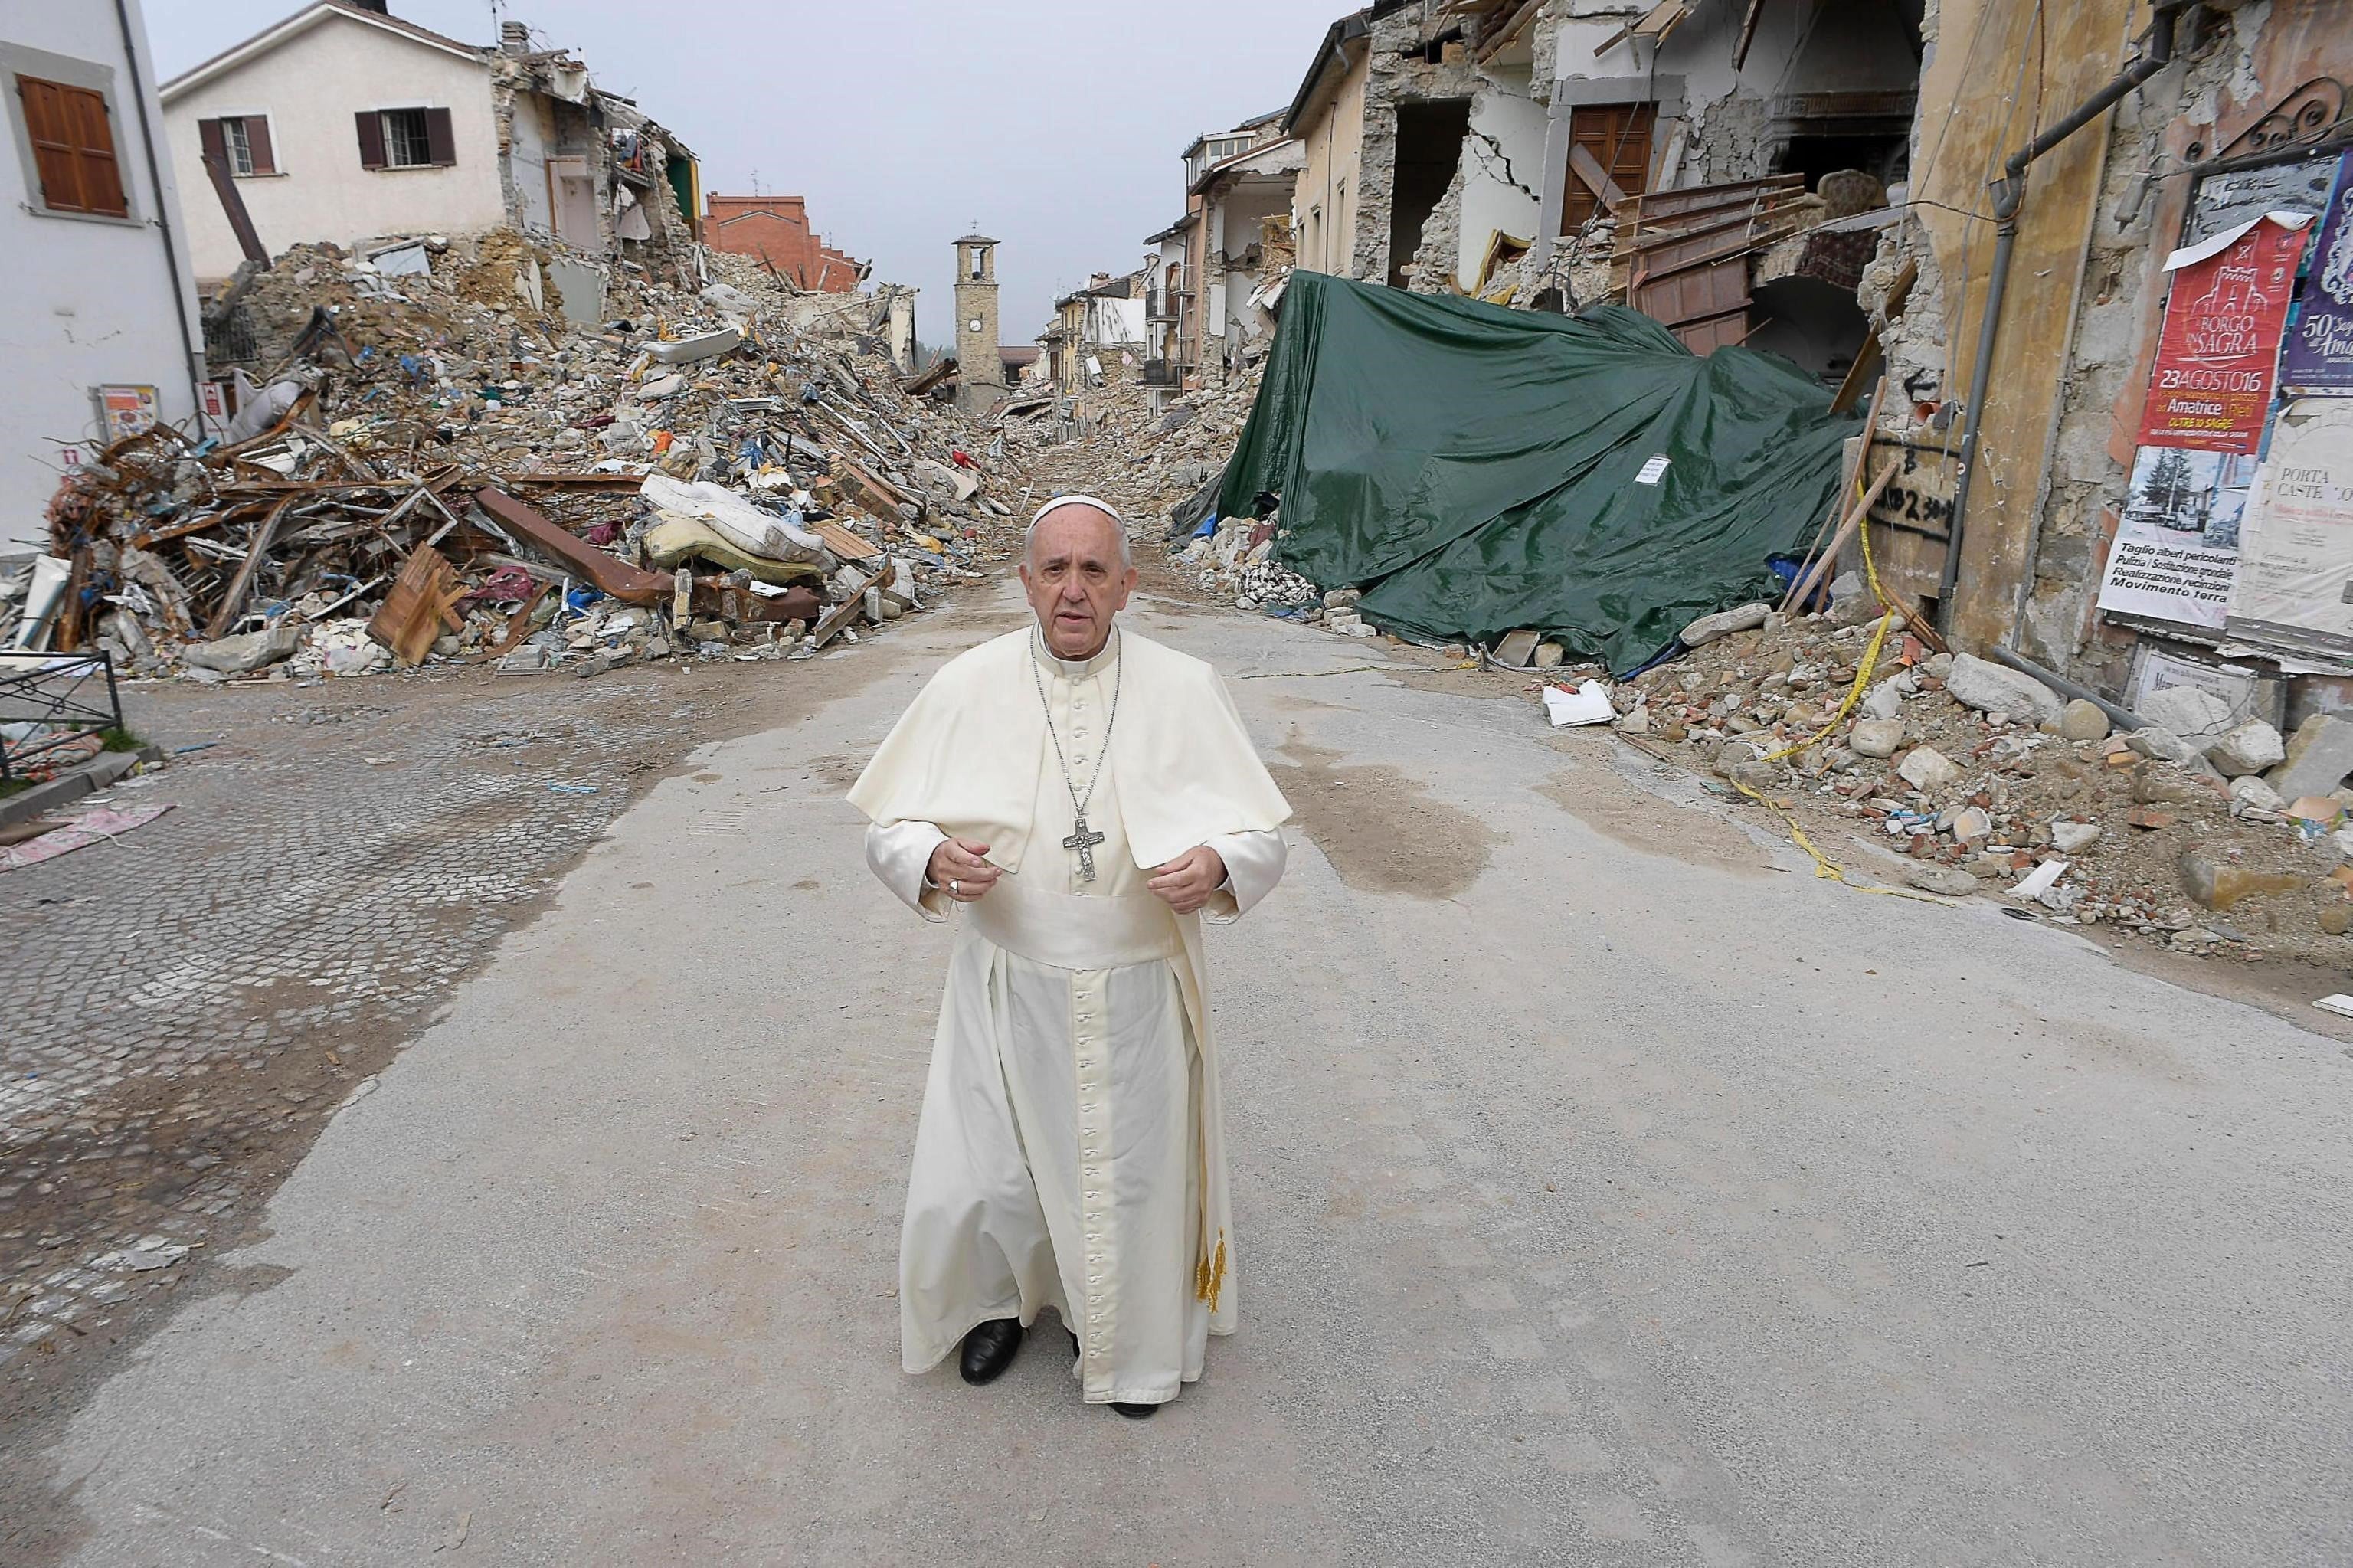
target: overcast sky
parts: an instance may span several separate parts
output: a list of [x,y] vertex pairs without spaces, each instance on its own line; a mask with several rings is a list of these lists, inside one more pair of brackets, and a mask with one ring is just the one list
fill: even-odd
[[[876,264],[876,278],[917,285],[921,336],[938,343],[952,334],[952,239],[974,227],[1003,242],[997,256],[1003,337],[1022,344],[1044,326],[1053,299],[1097,270],[1124,272],[1141,261],[1144,238],[1183,214],[1181,153],[1194,136],[1289,103],[1329,22],[1352,8],[1349,0],[1182,0],[1174,5],[1046,0],[915,4],[909,0],[508,0],[503,16],[531,24],[541,46],[573,48],[602,88],[631,97],[698,154],[706,192],[773,194],[807,196],[812,220],[832,244]],[[158,73],[166,79],[302,8],[300,0],[144,0]],[[465,41],[489,43],[496,35],[491,0],[391,0],[392,14]],[[314,236],[264,236],[276,248]]]

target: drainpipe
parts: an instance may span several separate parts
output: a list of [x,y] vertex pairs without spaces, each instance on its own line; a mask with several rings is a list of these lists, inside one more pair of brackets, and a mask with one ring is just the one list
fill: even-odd
[[192,334],[185,296],[179,277],[179,260],[147,106],[135,36],[125,0],[114,0],[125,58],[131,96],[137,108],[145,158],[150,173],[158,230],[163,240],[170,289],[180,329],[195,417],[201,420],[203,403],[203,361],[196,338]]
[[1938,591],[1938,627],[1947,634],[1951,632],[1967,506],[1977,466],[1978,440],[2009,275],[2012,263],[2028,166],[2112,108],[2116,102],[2171,62],[2179,14],[2198,0],[2158,0],[2146,46],[2138,58],[2057,123],[2008,158],[2003,175],[1990,186],[1992,207],[1999,227],[1976,351],[1947,548]]

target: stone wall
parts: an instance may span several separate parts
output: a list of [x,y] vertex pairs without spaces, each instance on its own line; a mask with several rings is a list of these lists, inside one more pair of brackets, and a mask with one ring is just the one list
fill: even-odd
[[1389,274],[1393,187],[1398,150],[1398,105],[1404,101],[1472,99],[1480,84],[1464,51],[1456,48],[1452,62],[1430,63],[1419,53],[1437,35],[1456,25],[1441,0],[1419,0],[1372,24],[1364,111],[1364,141],[1359,159],[1350,276],[1364,281],[1385,281]]

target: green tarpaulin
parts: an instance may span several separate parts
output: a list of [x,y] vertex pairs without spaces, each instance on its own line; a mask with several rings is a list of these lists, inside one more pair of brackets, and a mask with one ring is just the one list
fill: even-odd
[[1492,643],[1511,630],[1535,630],[1623,674],[1664,652],[1693,618],[1777,592],[1767,557],[1802,550],[1822,521],[1841,478],[1841,441],[1860,430],[1859,417],[1831,415],[1829,392],[1784,359],[1735,347],[1695,358],[1661,324],[1624,307],[1600,306],[1576,317],[1515,310],[1294,271],[1257,400],[1219,488],[1219,513],[1246,516],[1262,491],[1282,499],[1276,558],[1324,588],[1361,587],[1366,619],[1409,638]]

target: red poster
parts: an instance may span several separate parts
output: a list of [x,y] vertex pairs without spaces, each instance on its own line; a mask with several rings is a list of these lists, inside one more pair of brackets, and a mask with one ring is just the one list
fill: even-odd
[[2201,257],[2202,245],[2176,253],[2169,293],[2138,444],[2239,453],[2253,453],[2258,447],[2271,397],[2285,319],[2307,228],[2289,228],[2267,217]]

